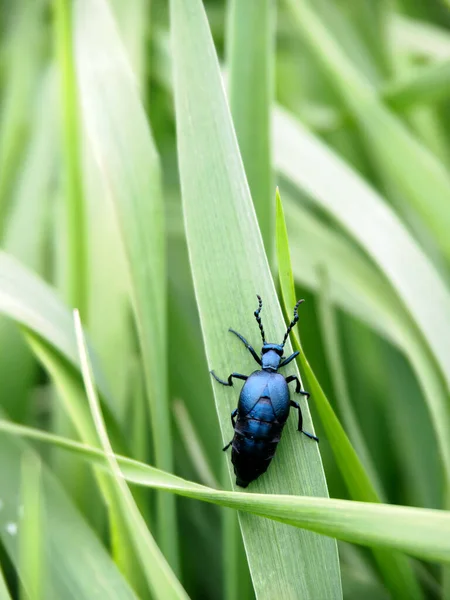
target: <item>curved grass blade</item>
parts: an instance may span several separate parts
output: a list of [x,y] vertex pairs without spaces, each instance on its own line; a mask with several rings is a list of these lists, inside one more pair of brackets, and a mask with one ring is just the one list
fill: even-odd
[[[368,448],[350,398],[350,393],[346,377],[335,311],[330,295],[330,285],[328,273],[324,268],[319,275],[321,282],[318,306],[319,319],[322,331],[322,336],[324,343],[324,349],[341,417],[354,447],[359,456],[373,486],[380,498],[385,495],[381,492],[382,488]],[[280,207],[280,220],[284,220],[281,203],[278,195],[277,200]],[[285,228],[283,233],[287,245],[288,240]]]
[[[450,379],[450,338],[444,334],[442,324],[447,322],[450,311],[450,295],[444,283],[410,234],[380,196],[354,171],[324,144],[307,131],[295,120],[286,113],[277,110],[274,124],[275,158],[277,166],[283,174],[298,187],[309,194],[312,200],[339,222],[373,259],[392,286],[418,330],[406,340],[403,346],[416,372],[426,397],[436,432],[447,479],[450,481],[450,416],[447,404]],[[434,365],[434,359],[445,377],[445,385]],[[425,338],[434,358],[428,357],[429,351],[424,342]]]
[[271,0],[249,0],[245,2],[233,0],[229,3],[228,34],[226,42],[228,70],[229,102],[235,130],[263,241],[267,252],[270,258],[273,236],[273,205],[272,201],[273,179],[271,159],[270,128],[270,108],[273,97],[273,78],[274,40],[275,28],[273,23],[275,16],[275,7]]
[[[54,102],[55,82],[54,73],[50,69],[43,73],[38,91],[28,147],[24,154],[21,175],[14,190],[3,242],[3,248],[35,272],[41,273],[43,269],[44,247],[47,230],[52,187],[56,158],[56,131],[54,115]],[[15,324],[8,319],[0,318],[0,346],[9,350],[2,355],[0,363],[0,380],[2,384],[2,406],[10,417],[17,420],[22,420],[27,412],[29,399],[29,390],[36,372],[36,362]],[[20,368],[20,378],[16,375]]]
[[[257,329],[252,317],[255,306],[255,296],[258,292],[265,301],[263,317],[269,339],[279,339],[285,328],[258,228],[223,89],[219,67],[205,14],[199,0],[172,0],[171,5],[171,26],[179,165],[187,239],[195,289],[208,361],[221,377],[237,368],[246,374],[255,369],[254,362],[238,341],[230,338],[227,329],[232,326],[247,336]],[[336,547],[332,540],[324,540],[261,521],[250,515],[241,515],[240,520],[255,591],[259,598],[271,598],[275,596],[330,598],[342,597]],[[327,496],[324,475],[317,448],[309,439],[300,439],[293,422],[288,422],[276,458],[268,473],[252,484],[252,489],[270,493],[281,492]],[[228,442],[232,434],[228,416],[238,401],[235,391],[213,385],[223,441]],[[310,417],[306,408],[304,413],[306,424],[311,429]]]
[[80,356],[80,360],[84,384],[96,430],[105,454],[115,490],[115,500],[122,515],[123,520],[127,523],[129,532],[139,558],[153,597],[162,599],[187,599],[188,597],[173,573],[147,527],[141,514],[128,487],[123,479],[109,439],[101,411],[93,380],[92,372],[79,314],[76,310],[74,314],[75,329]]
[[[167,386],[166,289],[164,223],[159,161],[139,95],[134,77],[108,4],[105,0],[77,0],[75,18],[76,63],[79,81],[82,115],[103,179],[106,190],[115,210],[127,259],[131,283],[130,290],[142,358],[146,389],[151,414],[152,436],[156,465],[169,471],[173,470],[173,456]],[[176,570],[178,561],[175,506],[172,500],[158,496],[158,539],[165,554]]]
[[[301,496],[235,492],[213,489],[181,478],[128,458],[115,455],[124,479],[130,483],[175,493],[183,496],[253,513],[297,527],[309,529],[344,540],[370,547],[384,547],[402,551],[426,560],[450,563],[450,515],[448,511],[384,504]],[[107,457],[102,450],[32,428],[16,424],[0,419],[0,431],[9,435],[20,436],[51,444],[108,470]]]
[[[89,600],[106,598],[114,600],[138,600],[136,596],[106,551],[103,545],[95,535],[74,506],[62,487],[46,466],[42,463],[41,478],[43,505],[45,511],[43,520],[44,534],[41,539],[45,547],[47,569],[44,574],[45,578],[42,582],[44,598],[63,598],[69,600]],[[18,440],[8,439],[2,436],[0,440],[0,499],[2,503],[0,514],[0,538],[16,570],[20,571],[20,558],[19,540],[21,533],[21,512],[19,502],[21,483],[21,462],[24,452],[39,460],[31,447]],[[22,580],[26,588],[30,588],[28,580]],[[27,577],[27,572],[21,571],[21,578]]]
[[[307,378],[310,390],[316,405],[335,459],[352,498],[356,500],[367,502],[379,502],[378,494],[357,454],[334,412],[305,356],[296,332],[291,333],[294,348],[300,352],[298,359]],[[406,558],[400,555],[374,549],[374,555],[380,570],[388,587],[397,598],[422,598],[422,594],[411,567]],[[295,291],[286,226],[280,196],[277,192],[277,255],[280,279],[280,285],[286,313],[289,315],[296,302]]]
[[370,150],[376,159],[380,171],[388,181],[394,181],[396,187],[414,208],[433,234],[446,256],[450,259],[450,240],[448,233],[450,226],[450,212],[447,208],[450,202],[450,176],[443,164],[409,132],[406,126],[377,99],[376,93],[355,67],[329,33],[307,0],[298,1],[287,0],[296,23],[303,36],[340,92],[349,109],[367,138]]

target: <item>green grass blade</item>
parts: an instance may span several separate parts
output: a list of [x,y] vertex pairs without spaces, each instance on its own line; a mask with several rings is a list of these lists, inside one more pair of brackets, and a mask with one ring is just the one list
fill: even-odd
[[[274,130],[276,164],[285,177],[310,195],[311,199],[343,226],[376,263],[392,286],[432,351],[435,360],[445,378],[446,387],[439,379],[433,366],[434,361],[426,358],[428,351],[420,335],[410,336],[411,347],[408,354],[426,394],[436,431],[446,475],[450,481],[450,417],[447,405],[448,386],[450,382],[450,338],[444,334],[442,327],[450,313],[450,295],[444,283],[410,234],[381,197],[354,171],[322,142],[306,131],[300,124],[285,113],[277,111]],[[420,353],[426,360],[417,359]]]
[[[168,491],[184,496],[256,514],[294,526],[309,529],[344,540],[368,546],[392,548],[428,560],[446,563],[450,562],[450,516],[448,511],[375,503],[371,503],[303,496],[234,492],[213,489],[181,478],[128,458],[115,455],[125,481],[139,485]],[[0,419],[0,431],[7,435],[20,436],[53,445],[109,470],[107,456],[100,450],[42,431]]]
[[20,556],[19,571],[25,583],[23,590],[23,598],[30,598],[34,600],[44,599],[44,582],[46,578],[46,559],[44,538],[45,534],[43,519],[43,499],[41,489],[41,461],[34,453],[24,453],[22,460],[21,508],[22,512],[19,531],[19,546]]
[[5,34],[4,43],[1,48],[4,54],[4,62],[5,68],[3,74],[2,99],[0,111],[0,231],[2,235],[9,202],[9,196],[15,176],[18,172],[23,144],[27,133],[34,100],[34,90],[42,60],[43,16],[43,3],[25,0],[12,4],[8,20],[5,24]]
[[[110,598],[114,600],[137,600],[136,596],[107,553],[102,543],[95,535],[76,509],[59,483],[44,464],[42,464],[41,477],[45,533],[42,540],[45,545],[47,571],[45,573],[44,598],[64,598],[76,600],[91,600],[95,598]],[[3,437],[0,440],[0,498],[2,502],[2,509],[0,513],[0,535],[2,543],[16,569],[20,569],[20,556],[19,542],[21,523],[18,501],[21,488],[21,461],[24,452],[32,453],[31,447],[21,442]],[[27,572],[22,572],[21,577],[27,576]],[[39,458],[33,452],[35,462]],[[28,581],[24,581],[24,585],[28,588]]]
[[344,100],[368,141],[368,148],[375,158],[380,171],[388,180],[395,182],[396,187],[414,208],[433,234],[444,253],[450,259],[450,240],[448,234],[450,226],[450,212],[446,208],[450,201],[450,176],[446,169],[427,148],[420,143],[400,120],[377,100],[376,93],[345,55],[343,51],[330,35],[307,1],[303,0],[298,3],[293,0],[288,0],[289,5],[299,30],[342,95]]
[[133,541],[137,555],[140,559],[148,584],[155,598],[165,599],[188,598],[181,585],[176,578],[148,529],[144,520],[127,485],[123,479],[109,439],[95,388],[92,372],[79,314],[76,310],[74,314],[75,327],[84,384],[96,430],[107,459],[108,464],[117,494],[116,499],[124,520],[128,525],[130,536]]
[[244,2],[237,0],[231,0],[229,7],[227,46],[227,63],[229,71],[229,102],[239,146],[265,247],[270,258],[273,238],[273,179],[270,142],[270,109],[273,97],[273,73],[275,20],[275,8],[271,0],[251,0]]
[[450,37],[447,29],[428,22],[411,18],[405,15],[392,13],[390,26],[391,32],[391,39],[394,50],[400,53],[409,54],[417,58],[426,59],[444,60],[450,58]]
[[435,63],[419,68],[406,76],[401,77],[384,85],[382,92],[382,98],[390,105],[397,110],[403,110],[417,104],[427,104],[436,103],[446,99],[449,95],[450,61],[446,61]]
[[[164,223],[159,161],[135,82],[126,54],[108,5],[107,1],[77,0],[75,18],[76,63],[80,87],[82,114],[107,193],[114,207],[127,259],[131,284],[131,297],[141,350],[147,395],[150,408],[155,464],[166,470],[173,471],[173,465],[167,385],[166,288]],[[158,498],[158,539],[165,554],[176,570],[178,560],[175,506],[172,500]]]
[[[350,494],[353,499],[368,502],[379,502],[378,494],[357,454],[334,412],[306,358],[295,331],[292,331],[293,347],[301,352],[298,359],[306,376],[311,394],[314,400],[336,461]],[[422,598],[421,592],[412,570],[406,559],[401,555],[374,550],[374,555],[388,587],[396,597],[409,598]],[[296,302],[294,282],[285,220],[280,197],[277,192],[277,219],[276,223],[277,239],[277,257],[279,268],[280,285],[286,313],[288,316]]]
[[[379,497],[383,498],[382,488],[368,448],[359,424],[351,399],[343,361],[343,357],[335,311],[330,295],[330,285],[328,273],[324,268],[320,273],[321,283],[318,306],[319,319],[321,326],[325,352],[341,417],[353,445]],[[287,244],[287,235],[285,239]]]
[[[50,376],[64,410],[79,437],[83,442],[98,447],[98,436],[85,401],[85,395],[79,375],[74,369],[57,354],[53,348],[31,333],[27,333],[27,339],[33,351]],[[112,481],[105,474],[95,473],[96,480],[98,487],[108,511],[111,539],[112,552],[115,561],[135,589],[139,589],[141,582],[140,577],[141,573],[136,567],[136,558],[134,552],[129,549],[130,541],[124,518],[115,501],[115,492]]]
[[[44,265],[44,248],[47,230],[53,179],[56,160],[56,131],[54,115],[54,102],[55,80],[53,71],[45,71],[42,77],[37,96],[33,122],[30,131],[30,142],[24,154],[20,177],[14,190],[3,242],[3,248],[35,272],[42,273]],[[36,371],[36,362],[16,326],[8,319],[2,318],[0,322],[0,346],[8,349],[0,362],[0,379],[2,383],[2,406],[10,417],[19,420],[24,417],[28,408],[29,390]],[[20,378],[16,375],[20,368]]]
[[11,597],[4,578],[3,573],[0,565],[0,600],[11,600]]
[[[79,361],[76,348],[76,343],[71,322],[70,312],[56,294],[53,289],[37,276],[28,270],[6,253],[0,251],[0,313],[22,325],[38,336],[65,358],[72,365],[79,370]],[[115,404],[101,371],[98,365],[94,364],[94,369],[97,385],[103,399],[105,399],[113,415]]]
[[207,456],[196,431],[193,423],[185,404],[180,400],[175,400],[173,408],[175,419],[186,450],[196,470],[200,480],[207,486],[215,488],[219,487],[218,482],[209,464]]
[[65,176],[65,236],[67,241],[66,260],[66,299],[69,306],[77,307],[86,319],[87,305],[87,270],[88,266],[86,224],[86,216],[80,160],[80,144],[77,89],[74,64],[73,39],[72,31],[73,27],[73,3],[69,0],[56,0],[54,4],[55,12],[55,24],[56,54],[58,59],[61,96],[63,145]]
[[[209,365],[222,376],[238,368],[241,372],[248,373],[255,369],[254,362],[238,341],[233,341],[227,331],[230,326],[247,335],[254,333],[249,339],[257,341],[257,328],[252,317],[258,292],[266,302],[263,317],[269,338],[279,339],[285,328],[261,239],[223,89],[219,67],[203,7],[199,1],[173,0],[171,4],[171,26],[179,166],[187,237],[195,290]],[[332,540],[323,540],[303,533],[299,535],[248,515],[241,515],[241,526],[256,594],[260,599],[283,595],[293,598],[306,596],[340,598],[341,590],[336,548]],[[271,493],[280,492],[325,496],[327,492],[321,462],[316,445],[309,440],[300,438],[292,420],[287,425],[276,458],[268,473],[251,485],[253,490]],[[230,413],[237,403],[237,392],[213,385],[224,443],[231,438]],[[304,413],[306,424],[311,430],[310,417],[306,407]]]

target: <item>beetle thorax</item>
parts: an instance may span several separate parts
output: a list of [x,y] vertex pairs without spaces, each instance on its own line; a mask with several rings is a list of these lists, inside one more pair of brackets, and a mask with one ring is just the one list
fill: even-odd
[[280,345],[276,344],[271,344],[265,343],[262,349],[261,355],[262,369],[264,370],[277,371],[279,367],[282,357],[283,349]]

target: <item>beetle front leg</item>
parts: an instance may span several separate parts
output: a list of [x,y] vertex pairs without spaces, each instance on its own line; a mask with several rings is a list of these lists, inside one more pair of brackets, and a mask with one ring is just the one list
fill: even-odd
[[240,379],[246,381],[249,377],[235,372],[231,373],[228,378],[227,381],[221,379],[213,372],[215,371],[210,371],[211,375],[220,383],[225,386],[231,386],[233,385],[232,378]]
[[254,349],[241,334],[230,328],[228,331],[236,335],[243,343],[250,352],[255,360],[260,366],[262,365],[261,360],[257,354]]
[[286,378],[286,382],[289,383],[293,381],[296,381],[296,385],[295,392],[301,394],[307,398],[311,397],[309,393],[301,389],[301,384],[299,380],[296,375],[291,375]]
[[294,401],[290,401],[290,405],[298,410],[298,430],[314,441],[319,442],[319,439],[314,435],[310,433],[305,431],[302,429],[303,419],[301,409],[298,403]]

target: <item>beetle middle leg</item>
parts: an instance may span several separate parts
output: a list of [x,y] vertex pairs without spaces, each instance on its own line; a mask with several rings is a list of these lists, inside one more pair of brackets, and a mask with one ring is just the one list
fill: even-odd
[[301,389],[301,384],[299,380],[296,375],[291,375],[286,378],[286,382],[289,383],[293,381],[296,381],[296,386],[295,391],[300,394],[304,396],[308,399],[310,396],[309,392],[307,392]]
[[[236,407],[231,413],[231,421],[233,429],[234,430],[236,426],[236,418],[238,410]],[[233,441],[232,439],[222,450],[225,451],[230,447]]]
[[240,379],[246,381],[248,378],[248,376],[237,373],[234,372],[230,374],[227,380],[227,381],[221,379],[213,372],[215,371],[210,371],[211,375],[220,383],[225,386],[233,386],[232,378]]
[[319,442],[319,439],[311,433],[307,432],[302,429],[303,419],[301,409],[298,403],[294,401],[290,401],[290,405],[298,410],[298,430],[314,441]]

